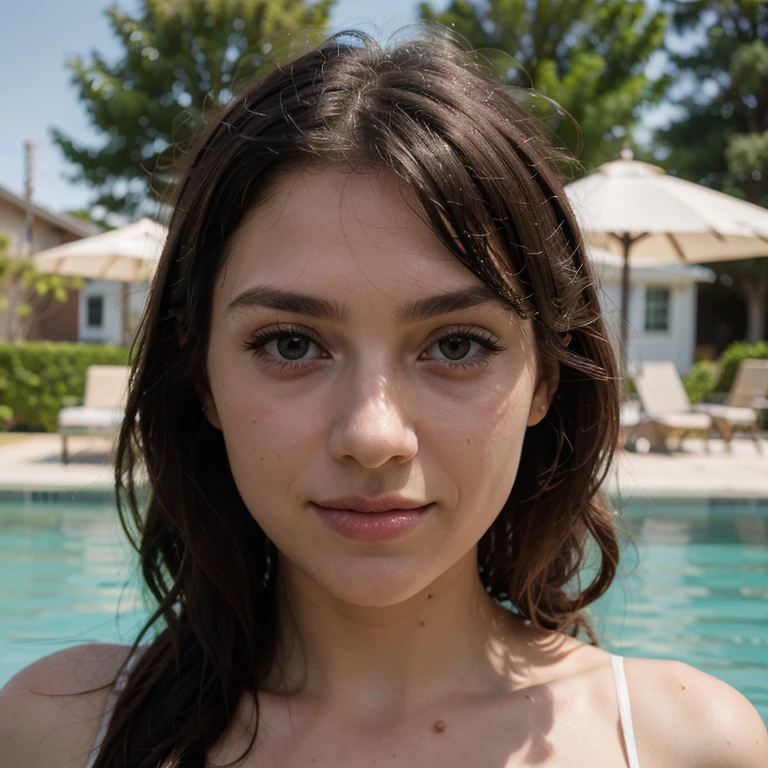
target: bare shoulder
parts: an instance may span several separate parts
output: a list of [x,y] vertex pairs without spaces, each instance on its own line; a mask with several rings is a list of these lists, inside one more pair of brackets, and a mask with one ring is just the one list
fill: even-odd
[[65,649],[40,659],[19,672],[0,691],[0,742],[3,752],[3,765],[7,768],[81,768],[86,764],[110,690],[120,667],[127,657],[129,646],[106,644],[88,644]]
[[766,727],[756,709],[743,695],[723,681],[681,662],[628,658],[625,665],[640,764],[703,768],[763,768],[768,765],[768,735]]

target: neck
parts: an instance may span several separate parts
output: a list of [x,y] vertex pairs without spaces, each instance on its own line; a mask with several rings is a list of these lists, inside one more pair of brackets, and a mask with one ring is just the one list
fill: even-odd
[[531,633],[516,616],[497,604],[486,592],[478,575],[475,549],[421,592],[397,604],[376,607],[352,605],[336,599],[283,559],[279,562],[278,607],[282,653],[263,689],[321,702],[324,708],[365,721],[397,721],[443,697],[455,695],[491,695],[509,690],[521,676],[525,649],[531,642]]

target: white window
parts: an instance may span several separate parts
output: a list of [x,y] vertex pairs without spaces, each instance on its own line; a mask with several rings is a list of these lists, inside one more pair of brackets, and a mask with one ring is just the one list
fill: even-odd
[[670,290],[666,288],[655,288],[647,287],[645,293],[645,331],[658,332],[664,332],[669,330],[669,322]]
[[88,328],[102,328],[104,317],[104,297],[100,295],[87,296],[87,302],[86,323]]

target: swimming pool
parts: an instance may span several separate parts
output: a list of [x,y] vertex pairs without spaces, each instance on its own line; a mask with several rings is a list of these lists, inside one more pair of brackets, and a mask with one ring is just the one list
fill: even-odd
[[[680,659],[727,681],[751,700],[768,723],[768,501],[646,502],[629,502],[624,512],[637,549],[627,548],[620,577],[591,611],[603,645],[621,654]],[[96,505],[4,503],[0,505],[0,686],[24,665],[48,653],[73,644],[93,641],[130,642],[145,614],[112,507]]]

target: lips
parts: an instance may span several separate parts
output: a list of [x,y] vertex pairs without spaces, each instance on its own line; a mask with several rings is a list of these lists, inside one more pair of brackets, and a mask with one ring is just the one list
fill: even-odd
[[414,510],[418,510],[428,506],[429,502],[401,497],[392,496],[377,498],[373,498],[358,496],[345,496],[335,498],[320,500],[312,503],[323,508],[356,512],[367,514]]
[[432,511],[434,504],[423,504],[416,500],[390,496],[385,498],[373,499],[356,496],[347,496],[336,499],[327,499],[310,504],[320,519],[336,533],[344,538],[359,542],[379,542],[402,537],[419,527]]

